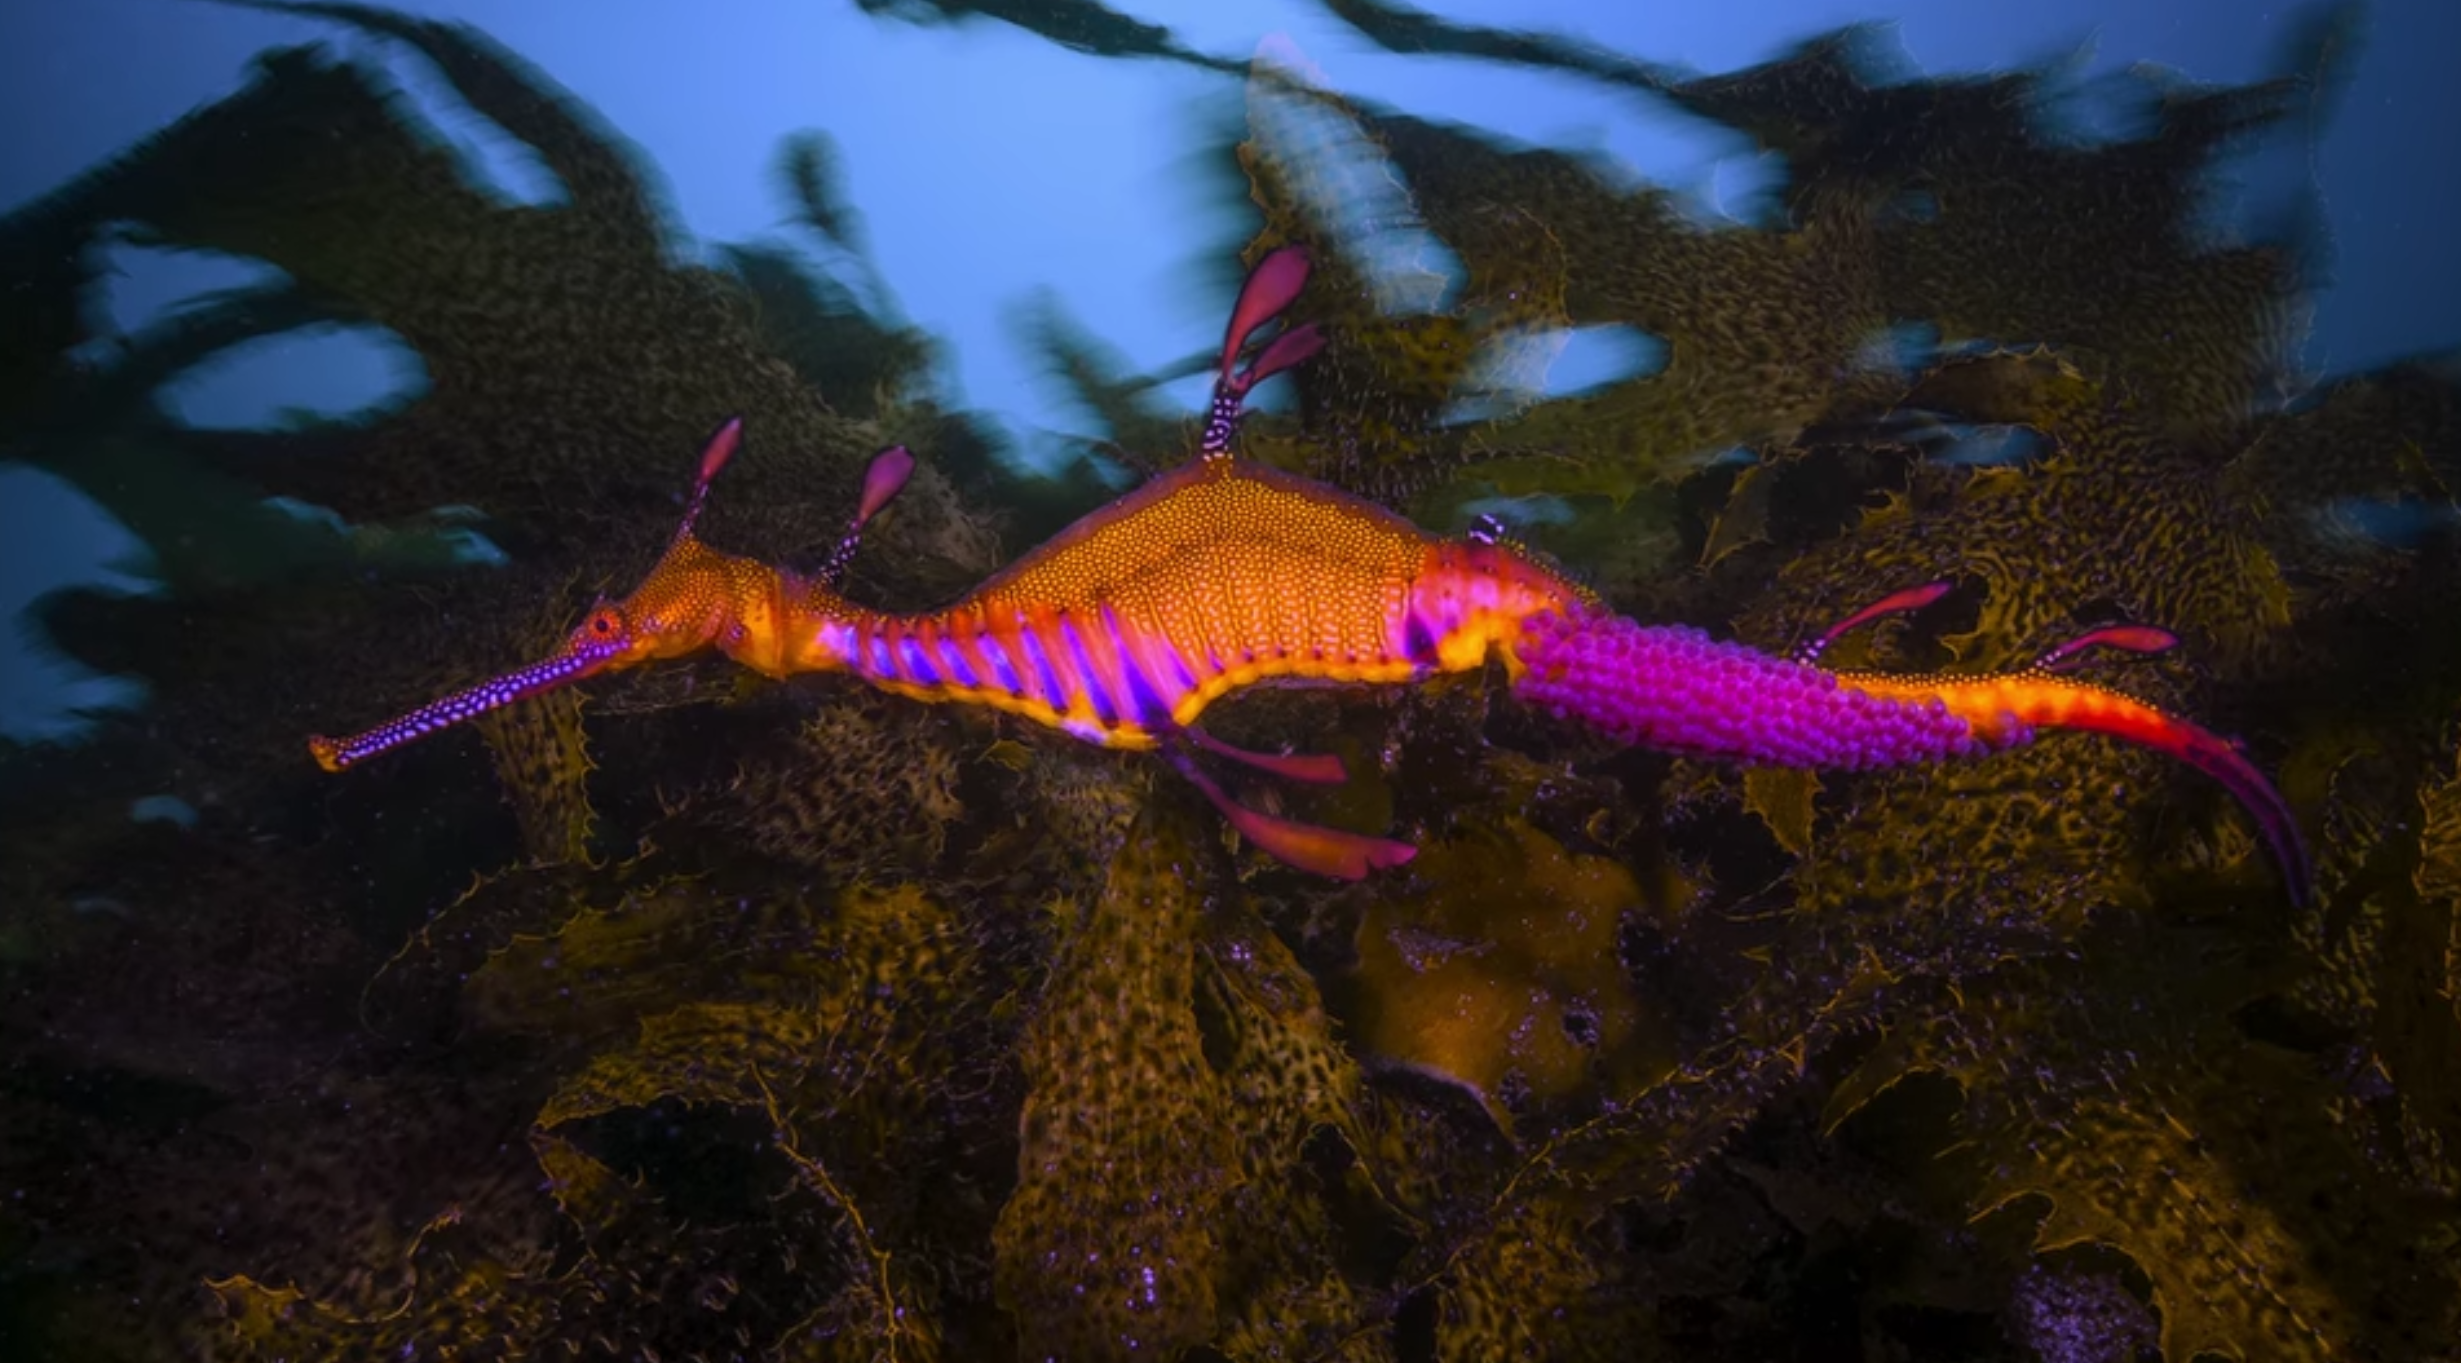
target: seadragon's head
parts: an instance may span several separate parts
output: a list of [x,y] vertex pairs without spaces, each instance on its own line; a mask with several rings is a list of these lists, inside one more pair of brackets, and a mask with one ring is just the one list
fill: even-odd
[[[340,739],[319,735],[309,738],[310,753],[324,770],[335,773],[419,738],[504,707],[605,673],[692,654],[713,646],[748,655],[758,665],[759,645],[774,635],[774,569],[709,549],[692,534],[711,482],[741,444],[741,418],[726,422],[705,446],[690,503],[666,551],[638,588],[624,599],[599,601],[552,655],[442,698],[360,733]],[[822,577],[831,583],[850,557],[863,523],[898,491],[914,462],[901,447],[875,458],[855,521]]]

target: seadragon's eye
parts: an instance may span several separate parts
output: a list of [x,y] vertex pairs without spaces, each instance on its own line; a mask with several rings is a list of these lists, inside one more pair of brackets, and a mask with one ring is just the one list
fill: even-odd
[[591,639],[603,642],[613,642],[622,638],[627,630],[622,613],[613,605],[601,605],[592,612],[583,627]]

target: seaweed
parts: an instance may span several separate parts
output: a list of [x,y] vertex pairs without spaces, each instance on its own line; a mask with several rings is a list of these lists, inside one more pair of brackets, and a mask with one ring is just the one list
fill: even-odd
[[[777,151],[792,237],[687,251],[646,162],[582,105],[476,31],[349,5],[285,5],[420,62],[546,168],[554,193],[520,203],[471,178],[367,56],[269,52],[247,84],[0,224],[0,277],[22,320],[0,354],[0,445],[90,491],[154,549],[158,595],[50,601],[44,624],[81,661],[146,677],[154,698],[78,747],[0,753],[0,1168],[22,1193],[0,1211],[0,1331],[31,1358],[648,1355],[657,1357],[1728,1358],[2448,1357],[2461,1327],[2461,644],[2447,618],[2460,575],[2461,371],[2437,356],[2304,389],[2292,367],[2315,248],[2298,216],[2242,241],[2199,227],[2227,152],[2313,131],[2346,59],[2351,10],[2318,9],[2272,80],[2210,90],[2127,75],[2094,92],[2134,119],[2096,142],[2062,133],[2056,71],[1918,78],[1867,28],[1825,36],[1753,69],[1706,76],[1557,39],[1343,0],[1326,8],[1387,50],[1510,62],[1724,126],[1785,166],[1770,215],[1710,226],[1668,189],[1328,89],[1287,54],[1236,68],[1097,6],[870,6],[927,21],[993,16],[1081,52],[1243,76],[1239,117],[1200,148],[1228,208],[1224,259],[1304,241],[1320,266],[1290,314],[1328,334],[1291,410],[1256,414],[1246,450],[1446,524],[1499,504],[1552,507],[1527,533],[1631,615],[1687,620],[1780,651],[1904,586],[1953,581],[1937,603],[1838,643],[1853,665],[2000,668],[2119,619],[2163,625],[2183,647],[2110,667],[2115,684],[2233,731],[2281,782],[2318,850],[2317,903],[2287,904],[2226,803],[2148,758],[2072,735],[1956,769],[1805,776],[1610,751],[1474,673],[1418,688],[1243,694],[1217,712],[1225,739],[1338,753],[1356,778],[1341,790],[1242,792],[1329,824],[1398,828],[1426,849],[1409,868],[1338,887],[1227,847],[1152,763],[968,711],[682,668],[500,714],[481,731],[321,785],[298,747],[311,715],[377,711],[531,653],[668,534],[692,442],[739,411],[759,443],[709,515],[712,538],[778,560],[826,550],[870,449],[903,440],[926,461],[850,573],[850,592],[889,607],[944,600],[1112,489],[1189,452],[1196,426],[1158,397],[1193,361],[1138,372],[1046,298],[1017,327],[1093,423],[1075,464],[1047,479],[1011,468],[990,424],[932,397],[937,341],[897,317],[821,133]],[[425,366],[428,389],[366,416],[255,432],[197,432],[168,414],[164,385],[235,344],[334,323],[386,328]],[[264,261],[288,277],[99,345],[81,305],[113,236]],[[1602,325],[1665,341],[1665,367],[1553,397],[1541,383],[1565,330]]]

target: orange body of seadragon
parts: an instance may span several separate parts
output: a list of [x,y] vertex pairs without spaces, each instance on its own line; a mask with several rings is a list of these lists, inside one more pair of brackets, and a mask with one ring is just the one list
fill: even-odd
[[662,559],[630,597],[598,605],[554,656],[447,697],[351,738],[310,740],[317,761],[335,771],[456,722],[593,675],[712,648],[769,676],[843,670],[914,700],[987,704],[1107,747],[1162,750],[1247,838],[1290,865],[1348,879],[1408,861],[1411,845],[1272,817],[1231,799],[1196,760],[1206,752],[1300,781],[1339,782],[1345,774],[1334,758],[1247,752],[1209,737],[1198,721],[1226,692],[1277,679],[1375,685],[1476,668],[1499,655],[1525,698],[1634,744],[1747,762],[1854,769],[1980,756],[2061,727],[2099,732],[2164,751],[2220,779],[2254,816],[2295,894],[2304,894],[2310,875],[2294,820],[2274,789],[2225,739],[2141,701],[2055,673],[2073,652],[2095,646],[2151,652],[2175,641],[2147,626],[2096,630],[2022,671],[1984,675],[1831,673],[1813,662],[1835,635],[1878,615],[1927,605],[1946,589],[1938,584],[1900,592],[1849,619],[1791,660],[1682,629],[1644,627],[1607,613],[1587,590],[1495,536],[1437,537],[1382,507],[1231,454],[1243,401],[1252,385],[1320,348],[1314,327],[1284,330],[1243,368],[1244,343],[1297,297],[1309,268],[1302,248],[1283,248],[1258,264],[1233,311],[1200,457],[1092,513],[948,607],[915,615],[873,611],[846,600],[837,583],[867,521],[894,497],[913,465],[903,448],[876,457],[841,549],[818,573],[800,574],[708,548],[692,530],[710,483],[741,443],[740,421],[727,422],[705,448],[690,507]]

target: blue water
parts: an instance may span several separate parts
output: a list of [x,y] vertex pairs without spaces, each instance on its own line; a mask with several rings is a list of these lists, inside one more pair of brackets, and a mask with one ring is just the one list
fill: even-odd
[[[1045,288],[1082,324],[1128,356],[1190,356],[1213,342],[1224,288],[1218,263],[1193,257],[1214,208],[1191,188],[1183,156],[1199,120],[1236,101],[1228,80],[1161,61],[1112,61],[1070,52],[996,21],[925,27],[874,19],[845,3],[748,4],[689,20],[646,2],[598,6],[586,22],[554,7],[477,2],[406,4],[402,12],[476,23],[589,104],[655,166],[676,221],[702,243],[784,236],[769,160],[784,135],[817,126],[836,138],[879,274],[901,315],[940,340],[948,401],[987,414],[1028,466],[1057,459],[1082,419],[1015,332],[1016,309]],[[2448,248],[2461,182],[2433,152],[2428,130],[2461,126],[2461,90],[2437,64],[2461,42],[2461,12],[2432,0],[2373,4],[2363,45],[2313,144],[2277,138],[2234,168],[2251,190],[2220,205],[2219,221],[2261,231],[2311,187],[2330,214],[2330,285],[2318,292],[2306,363],[2319,375],[2362,371],[2461,341],[2461,256]],[[482,179],[516,202],[541,194],[539,171],[464,111],[422,63],[307,18],[174,0],[97,0],[0,10],[0,212],[27,203],[164,123],[234,88],[269,45],[335,41],[378,57]],[[2270,74],[2296,10],[2216,1],[2034,5],[1937,0],[1869,11],[1842,0],[1642,7],[1496,0],[1442,8],[1454,20],[1560,31],[1651,61],[1715,72],[1766,59],[1806,36],[1844,23],[1892,20],[1910,72],[1972,73],[2045,62],[2068,64],[2081,79],[2149,62],[2194,82],[2242,82]],[[1471,59],[1407,58],[1372,49],[1320,8],[1295,0],[1227,7],[1127,6],[1197,50],[1236,60],[1285,43],[1341,90],[1607,159],[1627,174],[1692,192],[1703,220],[1752,221],[1763,212],[1770,164],[1729,133],[1593,84]],[[385,403],[417,389],[416,362],[375,334],[330,332],[245,346],[177,385],[174,410],[204,425],[246,426]],[[128,547],[96,511],[42,473],[0,467],[0,611],[13,615],[40,592],[99,577]],[[74,734],[76,710],[119,693],[19,630],[0,642],[0,734]],[[263,267],[124,245],[106,248],[118,276],[96,304],[124,332],[193,298],[262,277]],[[1007,91],[997,118],[980,117],[983,90]],[[1193,379],[1170,391],[1192,411],[1204,395]]]

